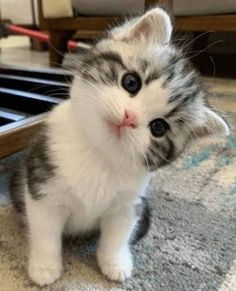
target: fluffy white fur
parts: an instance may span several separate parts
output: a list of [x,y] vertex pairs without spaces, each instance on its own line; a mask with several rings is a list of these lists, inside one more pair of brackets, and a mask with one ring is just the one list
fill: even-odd
[[30,231],[30,250],[29,273],[32,280],[40,285],[49,284],[55,281],[60,275],[62,267],[61,256],[61,239],[63,228],[65,233],[72,234],[83,233],[101,227],[101,236],[97,256],[102,272],[111,279],[122,281],[131,276],[132,266],[132,261],[128,243],[129,238],[136,221],[134,210],[134,206],[138,201],[138,197],[144,194],[145,187],[148,182],[148,175],[141,167],[139,172],[134,174],[133,168],[116,152],[108,153],[114,157],[114,163],[107,161],[103,154],[85,142],[86,140],[81,129],[82,124],[78,124],[71,101],[66,101],[52,112],[49,118],[48,123],[51,133],[50,140],[52,157],[58,166],[57,176],[41,187],[42,193],[48,195],[47,199],[34,201],[28,193],[26,199],[27,213]]
[[[29,226],[30,247],[29,270],[29,275],[32,280],[40,285],[50,284],[60,277],[62,271],[61,238],[63,233],[73,234],[86,232],[97,228],[101,228],[101,235],[97,252],[97,259],[101,270],[109,279],[123,281],[131,276],[133,266],[129,243],[130,236],[136,224],[136,218],[134,205],[138,203],[140,196],[145,195],[145,189],[149,180],[148,170],[141,160],[150,143],[150,131],[147,127],[148,121],[163,116],[173,108],[173,103],[167,104],[170,92],[161,87],[162,79],[155,81],[145,88],[134,98],[130,98],[126,92],[117,87],[108,87],[104,85],[88,84],[77,75],[71,90],[71,99],[58,106],[51,112],[47,121],[49,141],[49,153],[53,163],[57,166],[56,175],[45,184],[41,185],[40,190],[47,198],[38,200],[33,200],[26,187],[26,208]],[[143,16],[112,31],[113,40],[103,40],[97,46],[98,51],[109,49],[119,53],[126,64],[132,63],[134,58],[140,55],[154,60],[161,65],[166,56],[166,49],[171,53],[172,48],[166,44],[170,39],[172,29],[169,17],[163,10],[156,8]],[[117,122],[122,120],[125,108],[136,112],[138,119],[138,129],[127,128],[124,135],[119,140],[107,125],[106,120]],[[204,104],[200,102],[199,115],[192,122],[192,127],[200,127],[208,117]],[[221,118],[211,113],[217,128],[220,126],[223,133],[227,132],[228,128]],[[177,145],[182,146],[182,136],[177,139]],[[139,63],[131,65],[138,69]],[[95,70],[94,75],[101,73]]]

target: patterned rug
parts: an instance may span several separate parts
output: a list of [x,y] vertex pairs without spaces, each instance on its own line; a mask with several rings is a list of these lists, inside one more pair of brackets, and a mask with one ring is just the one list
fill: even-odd
[[[64,273],[60,280],[50,287],[41,290],[63,291],[86,290],[136,290],[185,291],[216,291],[236,291],[236,137],[232,136],[227,139],[215,139],[205,140],[194,146],[171,166],[164,168],[157,173],[152,182],[149,189],[150,201],[152,208],[152,226],[148,235],[133,248],[135,266],[132,279],[123,284],[118,284],[107,281],[99,272],[94,256],[96,241],[68,241],[64,247]],[[21,229],[16,226],[13,219],[10,204],[0,208],[0,290],[8,291],[39,290],[27,277],[26,273],[27,253],[27,241]],[[1,172],[11,169],[15,162],[12,157],[1,162]],[[7,191],[6,185],[0,191]]]

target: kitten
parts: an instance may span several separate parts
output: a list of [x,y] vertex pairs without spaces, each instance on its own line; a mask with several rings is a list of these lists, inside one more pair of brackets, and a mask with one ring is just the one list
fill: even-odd
[[133,236],[137,236],[135,230],[139,229],[139,220],[147,220],[144,212],[137,211],[145,200],[145,191],[152,172],[174,160],[184,149],[194,135],[208,135],[212,133],[229,134],[229,128],[222,118],[206,106],[205,96],[196,73],[188,61],[170,42],[172,30],[170,18],[161,8],[155,8],[142,16],[129,21],[110,31],[109,36],[96,44],[83,58],[75,75],[70,94],[71,98],[53,109],[36,137],[29,146],[22,169],[13,179],[12,190],[13,203],[26,220],[29,230],[30,251],[28,272],[31,279],[39,285],[51,284],[60,277],[62,270],[62,257],[61,252],[62,234],[77,234],[99,229],[101,233],[97,251],[97,260],[103,274],[112,280],[123,281],[131,276],[133,266],[130,245]]

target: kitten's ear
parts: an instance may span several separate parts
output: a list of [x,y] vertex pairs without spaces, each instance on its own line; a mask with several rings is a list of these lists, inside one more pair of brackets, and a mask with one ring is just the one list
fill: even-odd
[[210,108],[204,107],[203,118],[202,123],[203,121],[203,124],[199,126],[194,130],[197,135],[200,136],[217,135],[221,135],[226,136],[230,134],[230,129],[228,125],[222,117],[212,110]]
[[169,16],[162,8],[156,8],[151,10],[146,13],[141,17],[132,20],[126,23],[122,26],[114,29],[111,33],[114,38],[118,40],[133,41],[141,41],[139,40],[149,41],[151,40],[156,42],[162,44],[169,42],[171,37],[172,31],[172,26],[171,21]]

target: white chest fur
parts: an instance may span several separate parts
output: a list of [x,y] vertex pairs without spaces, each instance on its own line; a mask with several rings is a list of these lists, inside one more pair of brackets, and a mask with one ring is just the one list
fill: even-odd
[[122,173],[114,172],[111,169],[105,168],[103,164],[96,163],[86,164],[80,164],[80,160],[78,157],[77,160],[78,164],[73,170],[74,174],[68,174],[72,169],[67,171],[65,167],[58,170],[58,175],[47,186],[47,191],[52,193],[52,199],[56,199],[60,205],[62,205],[67,213],[67,218],[66,231],[70,233],[75,233],[83,231],[87,231],[97,227],[100,218],[104,213],[114,211],[118,208],[127,207],[132,207],[144,193],[148,179],[144,179],[144,177],[136,177]]
[[[67,102],[59,106],[48,121],[50,132],[49,137],[49,141],[52,159],[57,166],[56,175],[53,183],[49,186],[56,195],[61,204],[65,206],[68,216],[68,224],[67,222],[68,231],[73,232],[88,230],[95,227],[98,223],[101,216],[104,212],[114,210],[118,207],[131,206],[136,203],[138,196],[143,195],[147,182],[148,184],[146,173],[139,174],[132,169],[128,169],[132,165],[128,165],[118,167],[110,164],[106,160],[101,157],[101,153],[91,150],[85,143],[76,126],[71,119],[69,103]],[[117,164],[119,164],[119,157],[117,157]]]

